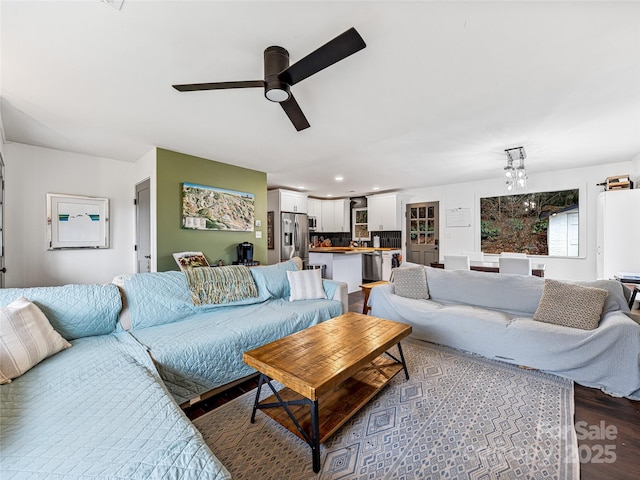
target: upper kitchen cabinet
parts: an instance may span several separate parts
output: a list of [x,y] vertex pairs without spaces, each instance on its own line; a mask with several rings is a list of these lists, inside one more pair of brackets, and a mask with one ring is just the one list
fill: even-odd
[[311,198],[307,198],[307,212],[308,216],[312,216],[318,219],[320,218],[322,214],[321,210],[322,200]]
[[401,200],[398,194],[394,193],[382,194],[367,196],[368,222],[370,231],[396,231],[402,229],[402,223]]
[[318,231],[325,232],[350,232],[350,214],[349,216],[350,203],[350,199],[341,199],[339,200],[325,200],[321,201],[321,219],[318,223]]
[[[272,201],[269,202],[270,206],[269,209],[287,212],[300,213],[307,213],[307,195],[305,194],[293,191],[280,189],[276,190],[272,190],[268,192],[268,196]],[[272,206],[277,200],[278,208]]]
[[310,218],[315,218],[316,222],[316,231],[319,232],[323,231],[322,226],[322,200],[311,198],[307,198],[307,213]]

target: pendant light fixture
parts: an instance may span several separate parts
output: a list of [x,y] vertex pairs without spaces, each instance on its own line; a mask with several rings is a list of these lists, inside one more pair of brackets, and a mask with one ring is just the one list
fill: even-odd
[[[527,180],[528,178],[524,162],[526,154],[523,146],[504,150],[507,155],[507,164],[504,168],[504,175],[505,183],[509,192],[516,190],[525,190],[527,186]],[[519,162],[517,166],[513,166],[515,162]]]

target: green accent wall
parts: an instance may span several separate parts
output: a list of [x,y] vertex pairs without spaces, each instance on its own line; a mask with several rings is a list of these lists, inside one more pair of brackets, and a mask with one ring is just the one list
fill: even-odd
[[[239,167],[189,155],[158,148],[156,161],[157,203],[157,271],[178,270],[178,266],[172,256],[173,252],[190,251],[202,251],[211,264],[221,258],[226,266],[237,260],[236,246],[240,243],[247,241],[254,244],[254,260],[267,264],[266,228],[267,224],[267,182],[266,173]],[[250,193],[254,194],[254,220],[260,220],[262,225],[254,228],[254,232],[204,231],[182,229],[182,186],[183,182]],[[263,231],[261,240],[255,237],[257,230]]]

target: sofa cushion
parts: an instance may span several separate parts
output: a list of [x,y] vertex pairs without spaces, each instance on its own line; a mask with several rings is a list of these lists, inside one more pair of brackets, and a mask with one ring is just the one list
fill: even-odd
[[542,298],[533,318],[537,321],[587,330],[592,330],[598,327],[608,291],[604,289],[584,286],[576,284],[548,279],[545,282]]
[[192,301],[184,272],[172,271],[164,272],[138,273],[125,280],[124,285],[130,316],[131,330],[150,327],[179,321],[196,313],[200,313],[219,308],[225,308],[229,306],[246,305],[263,302],[271,296],[264,288],[258,291],[259,296],[222,304],[214,304],[194,305]]
[[267,298],[286,298],[290,296],[290,288],[286,271],[295,271],[299,270],[294,260],[287,261],[272,265],[252,267],[250,270],[253,276],[259,291],[262,297],[263,292],[267,293]]
[[22,296],[5,307],[0,308],[0,384],[8,383],[13,379],[18,377],[45,359],[72,345],[55,331],[46,317],[38,307]]
[[245,364],[242,359],[244,352],[283,337],[341,314],[343,305],[338,301],[320,299],[291,302],[287,299],[271,299],[260,304],[215,308],[174,323],[131,331],[132,335],[151,352],[161,375],[171,393],[179,404],[220,386],[254,373],[254,369]]
[[119,313],[122,307],[121,297],[117,286],[113,284],[73,284],[64,286],[46,287],[14,288],[0,289],[0,306],[6,306],[17,298],[26,297],[40,308],[55,330],[60,333],[63,338],[70,341],[77,338],[108,334],[115,331]]
[[403,297],[417,299],[428,299],[430,298],[425,271],[423,267],[398,268],[392,269],[392,281],[395,294]]
[[460,303],[504,311],[520,316],[532,316],[538,307],[544,286],[544,279],[534,276],[490,273],[474,271],[452,270],[425,267],[427,274],[427,282],[431,299],[441,302],[447,302]]
[[594,281],[582,281],[574,282],[578,285],[603,289],[609,292],[603,307],[602,315],[615,311],[621,311],[627,313],[630,311],[622,283],[616,280],[598,280]]
[[316,299],[326,299],[327,295],[323,287],[323,283],[320,269],[316,269],[312,270],[292,271],[286,271],[290,287],[290,301],[294,301]]
[[47,359],[10,384],[0,387],[0,423],[2,431],[0,478],[6,479],[171,479],[230,480],[230,475],[206,445],[201,435],[167,393],[146,349],[127,333],[121,333],[83,338],[72,341],[73,346]]

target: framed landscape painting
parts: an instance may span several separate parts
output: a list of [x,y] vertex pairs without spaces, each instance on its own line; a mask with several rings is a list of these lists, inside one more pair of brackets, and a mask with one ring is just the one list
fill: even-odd
[[183,183],[182,200],[182,228],[197,230],[232,231],[254,231],[254,194],[188,183]]
[[79,248],[109,248],[109,199],[74,195],[46,193],[47,207],[47,229],[49,245],[48,250]]

